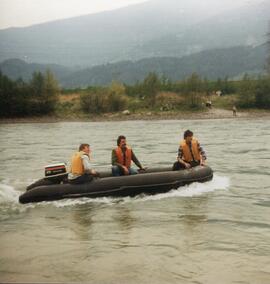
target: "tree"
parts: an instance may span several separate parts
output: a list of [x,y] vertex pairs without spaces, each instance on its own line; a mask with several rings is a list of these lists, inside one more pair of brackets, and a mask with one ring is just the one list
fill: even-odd
[[58,99],[59,90],[59,86],[57,81],[54,76],[53,73],[48,70],[47,70],[45,74],[44,81],[44,88],[43,99],[46,110],[48,113],[54,111],[56,103],[57,103]]
[[170,79],[168,78],[163,74],[160,79],[160,82],[161,86],[160,91],[170,91],[168,92],[172,91],[172,83]]
[[38,98],[42,97],[44,94],[45,90],[45,86],[44,77],[42,73],[40,72],[35,72],[32,74],[32,78],[30,82],[30,85],[32,92],[33,97]]
[[142,92],[152,105],[153,104],[154,104],[157,93],[160,89],[161,82],[157,74],[155,73],[149,73],[145,79],[144,80],[141,87],[142,87]]
[[55,79],[53,74],[48,70],[47,70],[44,76],[41,72],[34,72],[31,79],[30,84],[31,91],[33,103],[32,109],[33,113],[40,114],[47,114],[53,112],[57,101],[58,99],[59,88],[57,80]]
[[267,69],[269,77],[270,75],[270,22],[269,22],[268,26],[269,24],[268,39],[267,44],[268,48],[268,52],[267,65]]
[[119,82],[113,81],[110,86],[108,90],[108,110],[113,112],[123,110],[127,104],[127,99],[125,95],[125,86]]
[[121,96],[125,95],[125,86],[123,84],[116,81],[112,81],[111,85],[109,87],[110,92],[116,95]]
[[245,74],[240,84],[239,93],[237,101],[237,105],[245,108],[254,107],[255,103],[255,92],[256,82],[250,78],[247,74]]
[[9,116],[12,111],[13,102],[14,98],[14,89],[15,85],[8,77],[4,75],[0,72],[0,116],[2,117]]
[[31,97],[29,87],[23,80],[12,81],[8,77],[1,74],[0,71],[0,117],[19,117],[29,115],[31,112]]
[[235,89],[233,83],[228,81],[228,78],[227,75],[223,81],[221,81],[221,90],[223,95],[229,94],[233,94],[235,91]]
[[255,106],[259,108],[270,109],[270,81],[269,76],[258,80],[255,89]]
[[80,98],[80,102],[82,110],[86,113],[103,113],[107,111],[108,107],[108,95],[106,90],[104,89],[98,89],[96,90],[89,90],[88,89],[86,93],[81,94]]
[[210,95],[212,90],[211,87],[210,83],[207,78],[204,78],[202,84],[203,91],[208,95]]
[[202,82],[200,77],[195,73],[194,73],[186,80],[185,85],[186,93],[186,98],[187,106],[191,108],[200,108],[202,104],[201,94],[202,86]]
[[95,113],[97,114],[109,112],[113,112],[123,110],[127,103],[127,99],[125,95],[125,87],[121,84],[116,82],[112,82],[111,86],[105,88],[101,88],[89,89],[84,93],[80,97],[80,102],[82,110],[86,113]]

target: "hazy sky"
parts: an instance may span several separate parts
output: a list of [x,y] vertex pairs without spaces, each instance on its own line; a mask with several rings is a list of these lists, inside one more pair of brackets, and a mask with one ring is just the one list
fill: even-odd
[[[0,29],[4,29],[10,27],[22,27],[44,22],[92,13],[108,10],[110,10],[126,6],[147,1],[148,0],[0,0]],[[222,1],[218,3],[224,6],[228,6],[233,7],[245,3],[251,4],[263,0],[184,0],[186,1],[192,1],[196,4],[196,1],[202,1],[206,5],[212,6],[215,1]],[[177,0],[180,1],[185,1],[183,0]],[[166,0],[163,1],[166,3]]]
[[32,25],[38,23],[81,15],[86,14],[115,9],[137,3],[145,2],[147,0],[0,0],[0,29],[11,27],[18,27]]

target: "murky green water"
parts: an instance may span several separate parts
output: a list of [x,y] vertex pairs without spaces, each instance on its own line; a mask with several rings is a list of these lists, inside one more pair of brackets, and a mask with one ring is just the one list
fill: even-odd
[[[229,119],[225,120],[182,121],[141,121],[97,123],[14,124],[0,125],[0,282],[64,282],[111,283],[270,283],[270,120],[253,120]],[[110,167],[111,150],[118,135],[125,134],[138,157],[145,166],[169,166],[176,159],[178,144],[183,132],[187,128],[192,129],[203,145],[208,155],[208,163],[215,171],[213,181],[203,184],[195,184],[164,194],[154,196],[118,199],[83,199],[24,205],[18,204],[18,197],[29,183],[41,177],[45,165],[55,162],[66,162],[80,143],[87,142],[92,145],[94,167],[101,171]]]

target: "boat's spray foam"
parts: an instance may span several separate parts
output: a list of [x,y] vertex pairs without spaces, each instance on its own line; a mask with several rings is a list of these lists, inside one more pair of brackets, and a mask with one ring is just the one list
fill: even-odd
[[173,190],[167,193],[149,196],[145,196],[143,200],[158,200],[166,198],[179,197],[188,197],[199,196],[207,193],[216,191],[221,190],[228,190],[230,185],[230,179],[227,177],[218,176],[214,175],[213,179],[211,181],[203,183],[198,183],[198,182],[187,185],[183,187],[179,187],[177,190]]
[[20,191],[15,190],[13,186],[8,185],[1,183],[0,184],[0,204],[5,203],[18,203],[18,198],[21,193]]
[[63,200],[50,202],[57,207],[73,206],[75,205],[89,203],[101,203],[111,205],[121,202],[121,203],[136,202],[143,202],[151,200],[159,200],[167,198],[184,197],[190,197],[202,195],[207,193],[216,191],[221,190],[228,190],[230,185],[230,179],[227,177],[215,175],[211,181],[204,183],[193,183],[189,185],[179,188],[175,190],[171,190],[170,192],[154,195],[140,195],[133,198],[129,197],[121,198],[111,198],[107,197],[92,199],[87,198],[73,199]]
[[[36,203],[28,204],[32,207],[54,205],[52,206],[59,207],[74,206],[82,204],[91,203],[97,203],[106,204],[112,207],[115,203],[142,202],[153,200],[159,200],[169,198],[193,197],[220,190],[228,190],[230,185],[230,179],[227,177],[215,175],[211,181],[204,183],[193,183],[169,192],[155,195],[140,195],[133,198],[129,197],[121,198],[113,198],[107,197],[92,199],[88,198],[68,199],[57,201]],[[0,203],[14,203],[18,204],[18,199],[21,191],[15,189],[13,186],[0,183]],[[25,204],[20,206],[26,206]]]

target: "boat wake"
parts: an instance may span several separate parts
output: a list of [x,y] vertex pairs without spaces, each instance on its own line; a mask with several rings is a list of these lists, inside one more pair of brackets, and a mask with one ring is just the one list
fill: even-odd
[[18,203],[18,199],[21,192],[14,189],[14,187],[4,184],[0,183],[0,204],[7,203]]
[[99,203],[104,204],[113,205],[117,203],[142,202],[153,200],[160,200],[168,198],[183,197],[190,197],[203,195],[211,192],[228,190],[230,185],[230,178],[226,177],[214,175],[213,179],[211,181],[204,183],[193,183],[189,185],[183,187],[179,187],[178,189],[165,193],[154,195],[140,195],[136,197],[112,198],[106,197],[93,199],[85,198],[73,199],[57,201],[50,202],[57,207],[73,206],[76,205],[88,203]]
[[155,195],[140,195],[136,197],[114,198],[107,197],[92,199],[88,198],[68,199],[58,201],[35,203],[31,203],[27,205],[23,205],[19,204],[18,200],[19,196],[22,192],[16,189],[12,186],[0,183],[0,205],[14,204],[15,203],[19,206],[30,207],[45,206],[52,205],[59,208],[61,207],[72,206],[89,203],[97,203],[111,205],[111,206],[117,203],[142,202],[153,200],[159,200],[169,198],[173,198],[190,197],[203,195],[208,193],[213,192],[220,190],[228,190],[230,185],[230,179],[227,177],[215,175],[211,181],[204,183],[193,183],[169,192]]
[[149,196],[144,196],[143,200],[158,200],[166,198],[179,197],[191,197],[203,195],[207,193],[208,193],[220,190],[228,190],[230,185],[230,181],[228,177],[216,176],[215,174],[213,178],[211,181],[203,183],[198,183],[198,182],[190,184],[183,187],[180,187],[167,193]]

